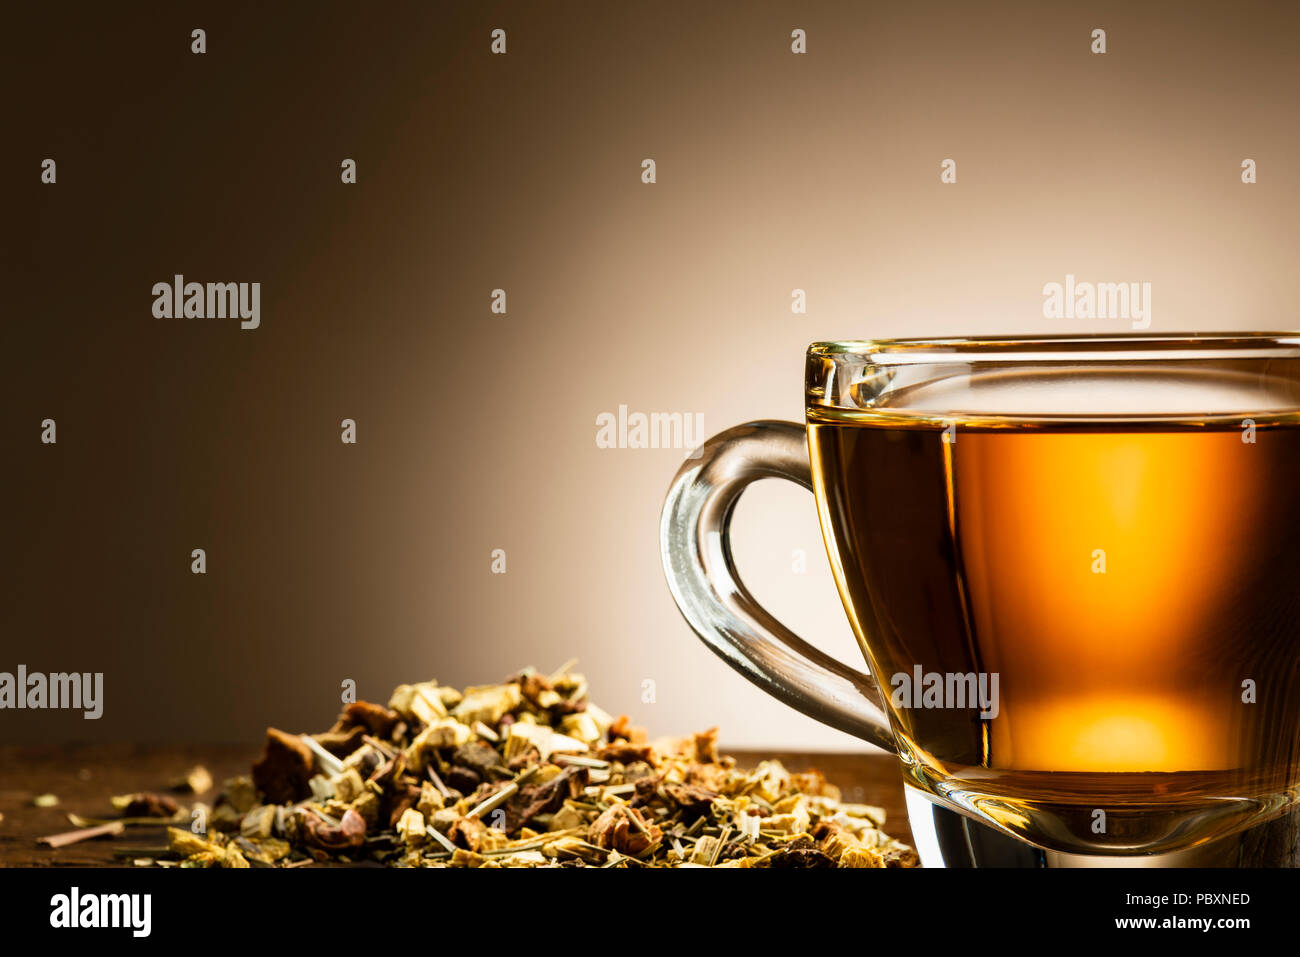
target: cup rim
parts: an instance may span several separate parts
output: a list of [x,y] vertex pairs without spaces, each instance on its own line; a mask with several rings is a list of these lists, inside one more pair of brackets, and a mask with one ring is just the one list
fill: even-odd
[[1067,361],[1071,362],[1167,359],[1254,358],[1300,357],[1300,332],[1224,332],[1200,333],[1108,333],[1097,335],[1063,334],[1039,335],[1005,335],[970,337],[930,337],[816,341],[808,346],[807,357],[839,357],[858,356],[879,365],[950,361],[957,362]]

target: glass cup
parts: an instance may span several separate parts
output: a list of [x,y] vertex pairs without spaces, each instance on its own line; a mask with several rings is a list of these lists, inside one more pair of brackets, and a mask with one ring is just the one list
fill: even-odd
[[[1300,521],[1300,335],[1274,334],[893,340],[815,343],[806,356],[806,424],[754,421],[714,436],[679,470],[664,505],[660,546],[669,587],[683,615],[708,646],[746,677],[795,709],[899,754],[915,841],[925,865],[1293,865],[1299,843],[1300,713]],[[812,491],[837,588],[870,674],[841,663],[799,638],[763,609],[738,579],[728,529],[737,498],[751,481],[785,477]]]

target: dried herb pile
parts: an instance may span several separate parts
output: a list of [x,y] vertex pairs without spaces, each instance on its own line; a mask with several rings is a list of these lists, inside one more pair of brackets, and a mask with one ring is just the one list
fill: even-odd
[[[883,833],[884,811],[872,806],[840,802],[840,793],[817,772],[793,774],[773,760],[746,772],[715,750],[716,728],[681,741],[651,743],[625,716],[615,719],[588,701],[585,678],[566,668],[548,676],[528,669],[499,684],[458,690],[431,682],[397,687],[386,706],[363,702],[348,704],[331,730],[307,737],[268,728],[265,752],[248,776],[229,779],[211,809],[199,806],[207,828],[168,827],[169,853],[156,861],[163,866],[293,866],[315,862],[375,861],[400,867],[911,867],[919,864],[915,851]],[[141,794],[118,799],[126,814],[181,819],[184,813],[169,797]]]

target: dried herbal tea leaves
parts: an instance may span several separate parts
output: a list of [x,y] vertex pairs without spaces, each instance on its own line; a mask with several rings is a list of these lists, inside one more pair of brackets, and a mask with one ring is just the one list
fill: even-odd
[[[528,668],[499,683],[458,690],[430,681],[398,686],[387,703],[351,702],[329,730],[308,737],[268,728],[264,753],[247,776],[227,780],[207,815],[206,834],[169,827],[167,852],[135,860],[138,865],[198,867],[296,867],[304,864],[373,861],[401,867],[645,867],[874,868],[919,866],[916,851],[884,833],[884,811],[874,806],[841,802],[839,791],[816,771],[792,773],[774,760],[747,771],[716,751],[717,728],[677,741],[652,741],[625,716],[612,717],[587,700],[587,682],[568,664],[550,676]],[[179,819],[187,813],[168,795],[142,793],[115,799],[118,809],[143,819]],[[212,785],[197,768],[177,788],[200,794]]]

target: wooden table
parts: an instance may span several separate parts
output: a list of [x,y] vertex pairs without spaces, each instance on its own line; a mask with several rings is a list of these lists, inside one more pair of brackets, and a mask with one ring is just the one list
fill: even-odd
[[[114,857],[115,848],[163,843],[161,828],[131,827],[121,836],[99,838],[56,849],[37,842],[40,837],[74,829],[65,816],[70,812],[89,817],[114,817],[110,796],[141,791],[166,791],[169,782],[197,764],[207,767],[217,785],[235,774],[247,774],[260,749],[256,746],[147,747],[127,745],[38,748],[0,745],[0,866],[57,867],[61,866],[102,867],[130,865]],[[886,833],[910,843],[900,774],[895,757],[879,753],[862,755],[732,751],[741,767],[750,767],[766,757],[779,759],[793,772],[815,767],[843,791],[843,800],[884,806],[888,814]],[[56,807],[35,807],[32,799],[41,794],[54,794],[60,799]],[[210,802],[216,792],[200,797]],[[177,797],[182,804],[193,798]]]

